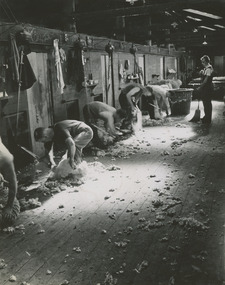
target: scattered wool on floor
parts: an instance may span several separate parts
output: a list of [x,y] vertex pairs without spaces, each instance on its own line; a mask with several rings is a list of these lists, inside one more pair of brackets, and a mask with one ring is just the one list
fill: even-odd
[[87,173],[87,169],[88,167],[86,162],[84,161],[78,165],[76,169],[72,169],[69,163],[69,159],[64,159],[60,161],[60,162],[54,171],[53,171],[51,176],[56,179],[65,178],[69,176],[74,176],[74,178],[80,178],[84,177]]

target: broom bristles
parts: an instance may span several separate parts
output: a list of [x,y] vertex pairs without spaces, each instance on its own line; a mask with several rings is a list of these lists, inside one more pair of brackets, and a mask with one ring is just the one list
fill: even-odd
[[190,121],[191,122],[196,122],[200,121],[200,111],[198,108],[196,111],[195,109],[195,114],[194,115]]

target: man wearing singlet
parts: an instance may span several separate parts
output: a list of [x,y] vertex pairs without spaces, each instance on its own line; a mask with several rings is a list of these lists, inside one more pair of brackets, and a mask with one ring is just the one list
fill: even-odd
[[44,128],[41,127],[34,130],[34,136],[36,141],[44,143],[45,149],[50,161],[51,166],[55,166],[54,155],[53,150],[54,152],[54,143],[62,146],[66,146],[67,150],[67,154],[71,168],[74,169],[76,168],[76,165],[80,164],[82,160],[82,151],[85,146],[90,142],[93,136],[93,132],[91,128],[83,122],[75,120],[66,120],[58,122],[54,125],[55,126]]
[[203,103],[205,116],[202,119],[202,123],[206,124],[210,124],[212,119],[212,104],[211,99],[212,101],[213,86],[212,82],[213,78],[213,68],[211,64],[210,65],[210,60],[209,56],[205,55],[202,57],[201,58],[201,62],[204,67],[205,68],[201,71],[202,79],[201,85],[196,89],[200,92],[202,101]]
[[126,110],[127,116],[126,120],[124,120],[123,125],[124,123],[124,128],[126,128],[125,125],[127,124],[131,124],[131,122],[136,120],[137,118],[137,114],[139,110],[138,105],[138,103],[142,95],[147,96],[152,96],[151,89],[148,87],[144,87],[143,85],[136,83],[130,83],[122,89],[120,94],[119,97],[119,102],[122,109]]

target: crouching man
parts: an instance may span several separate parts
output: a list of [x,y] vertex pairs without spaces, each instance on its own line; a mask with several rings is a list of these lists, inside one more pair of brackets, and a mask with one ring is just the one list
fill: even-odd
[[[152,97],[148,97],[150,107],[149,108],[149,114],[152,120],[153,119],[162,119],[163,117],[162,111],[166,111],[167,116],[171,116],[171,110],[169,101],[168,96],[169,98],[169,93],[170,87],[167,85],[148,85],[147,87],[151,90],[152,94]],[[152,107],[154,108],[152,112]]]
[[[115,139],[123,134],[120,130],[119,128],[121,124],[121,123],[126,116],[126,112],[125,111],[121,109],[117,109],[102,102],[95,101],[90,103],[86,104],[83,109],[83,113],[85,122],[86,123],[92,127],[94,135],[94,140],[96,144],[104,144],[103,140],[102,142],[102,138],[104,138],[105,141],[108,133],[108,138],[111,143],[111,138]],[[102,126],[100,124],[99,120],[101,120],[104,122],[104,126]],[[102,129],[102,137],[100,136],[101,130],[102,127],[104,127],[104,129]]]
[[121,106],[121,108],[125,110],[127,114],[127,116],[126,120],[124,120],[123,124],[123,128],[130,128],[134,131],[134,124],[137,124],[138,116],[138,114],[141,114],[141,111],[139,110],[138,103],[142,95],[147,96],[152,96],[151,89],[147,88],[140,84],[136,83],[130,83],[123,88],[119,96],[119,102]]
[[82,161],[82,151],[85,146],[90,142],[93,137],[93,132],[91,128],[83,122],[75,120],[65,120],[57,123],[52,127],[42,128],[37,128],[34,132],[34,136],[36,141],[44,143],[45,149],[50,161],[52,167],[56,166],[54,159],[53,160],[54,154],[54,145],[57,144],[59,148],[59,146],[66,146],[67,152],[67,156],[69,159],[69,163],[72,169],[76,169],[76,165],[80,164]]
[[17,191],[17,180],[14,166],[13,157],[13,156],[4,145],[1,140],[1,136],[0,138],[0,202],[4,207],[2,213],[2,215],[0,214],[2,221],[0,221],[0,225],[7,226],[12,225],[18,216],[20,212],[20,208],[19,203],[16,197]]

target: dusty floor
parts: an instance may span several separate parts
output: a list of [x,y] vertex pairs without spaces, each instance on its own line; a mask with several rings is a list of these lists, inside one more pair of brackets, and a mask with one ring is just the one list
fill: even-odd
[[[196,102],[192,102],[191,114],[187,117],[173,117],[164,122],[163,126],[147,126],[136,135],[119,142],[107,150],[98,153],[98,156],[88,155],[84,158],[88,164],[88,171],[82,181],[63,181],[59,183],[49,182],[45,184],[47,167],[42,163],[26,172],[25,179],[29,182],[20,189],[19,198],[27,202],[23,207],[28,209],[22,212],[13,232],[0,232],[0,284],[11,284],[15,278],[14,284],[46,285],[73,284],[95,285],[99,284],[170,285],[220,285],[225,284],[224,268],[225,186],[225,134],[224,130],[225,120],[223,102],[213,102],[213,122],[211,126],[188,122],[196,107]],[[38,183],[29,185],[32,180]]]

